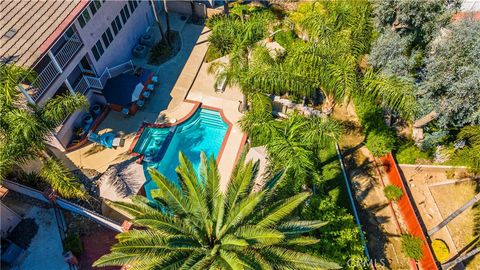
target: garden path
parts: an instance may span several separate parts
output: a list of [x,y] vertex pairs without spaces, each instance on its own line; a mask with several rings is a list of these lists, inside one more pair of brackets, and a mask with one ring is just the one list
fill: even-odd
[[375,166],[373,157],[363,144],[364,137],[359,130],[360,125],[354,112],[353,105],[345,106],[337,106],[334,111],[333,117],[347,124],[347,134],[342,137],[339,144],[342,152],[354,191],[357,203],[360,205],[360,217],[364,232],[366,232],[367,244],[372,260],[374,260],[377,269],[410,269],[409,262],[402,253],[400,240],[401,230],[393,210],[390,206],[384,194],[382,180],[388,181],[386,177],[380,175]]

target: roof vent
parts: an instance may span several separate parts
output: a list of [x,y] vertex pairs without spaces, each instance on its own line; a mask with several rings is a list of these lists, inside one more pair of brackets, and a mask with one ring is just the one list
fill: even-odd
[[12,28],[12,29],[9,30],[2,36],[7,38],[9,39],[13,37],[17,32],[17,30]]

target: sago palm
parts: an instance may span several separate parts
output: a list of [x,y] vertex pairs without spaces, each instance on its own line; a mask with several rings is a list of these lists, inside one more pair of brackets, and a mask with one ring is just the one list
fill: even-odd
[[275,201],[272,196],[283,173],[278,173],[257,191],[252,191],[258,170],[258,163],[244,163],[244,156],[238,163],[224,192],[221,191],[218,169],[214,156],[207,159],[203,153],[198,175],[192,164],[181,152],[179,156],[180,164],[177,168],[177,173],[181,183],[179,187],[154,169],[148,170],[159,189],[151,191],[156,203],[149,202],[143,197],[135,197],[132,203],[114,202],[113,206],[133,216],[134,229],[117,235],[118,243],[111,248],[111,253],[103,256],[95,262],[93,266],[108,266],[115,265],[128,266],[129,270],[138,269],[146,270],[151,269],[325,269],[340,268],[337,264],[297,251],[298,247],[317,243],[318,239],[301,235],[324,226],[324,222],[316,220],[305,221],[296,219],[291,213],[310,196],[310,192],[303,192],[285,200]]
[[0,99],[2,103],[0,110],[0,179],[17,166],[29,161],[37,159],[42,161],[41,175],[44,180],[51,184],[58,193],[64,197],[70,198],[75,197],[85,198],[86,194],[74,177],[59,160],[51,157],[48,152],[47,141],[59,123],[72,113],[89,105],[84,95],[78,94],[69,94],[58,96],[50,100],[42,107],[35,105],[22,103],[18,98],[21,94],[16,87],[27,77],[34,77],[34,72],[12,65],[2,64],[0,68],[2,76],[0,79],[1,85]]

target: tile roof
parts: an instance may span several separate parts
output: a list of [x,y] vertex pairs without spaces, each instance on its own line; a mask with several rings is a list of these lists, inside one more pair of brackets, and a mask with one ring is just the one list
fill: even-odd
[[31,67],[36,63],[83,9],[90,1],[82,0],[55,1],[47,0],[24,0],[20,1],[16,0],[1,0],[0,5],[0,57],[3,61],[7,60],[22,66]]

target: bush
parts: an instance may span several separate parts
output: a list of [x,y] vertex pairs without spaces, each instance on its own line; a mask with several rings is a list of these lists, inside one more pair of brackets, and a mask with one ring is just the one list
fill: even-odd
[[399,147],[395,155],[397,160],[399,164],[414,164],[418,163],[420,160],[431,160],[432,156],[430,152],[421,151],[419,148],[415,146],[413,142],[407,142]]
[[64,243],[64,247],[65,251],[71,251],[72,253],[78,257],[79,256],[83,253],[83,246],[79,235],[77,234],[70,234],[65,238]]
[[207,50],[205,58],[205,62],[208,63],[213,61],[223,56],[217,48],[212,46],[209,46]]
[[163,41],[159,41],[151,50],[151,54],[150,57],[149,62],[154,63],[159,63],[163,57],[164,58],[171,54],[171,48],[169,48]]
[[388,200],[391,201],[398,201],[403,195],[403,190],[399,187],[395,185],[387,185],[384,189],[384,193]]
[[404,254],[409,258],[416,260],[414,261],[419,261],[423,256],[422,246],[423,242],[422,239],[419,238],[415,236],[408,234],[404,234],[403,236],[402,234],[401,245],[401,249]]
[[387,154],[394,149],[395,143],[395,136],[394,132],[388,129],[381,130],[374,130],[368,133],[367,138],[365,145],[375,157],[379,157],[383,156]]
[[283,47],[287,49],[290,48],[295,41],[296,37],[294,32],[292,31],[278,31],[274,36],[274,40],[278,43]]
[[444,241],[439,239],[434,239],[436,240],[432,241],[432,248],[435,255],[438,261],[442,263],[448,260],[450,256],[450,255],[448,247]]

